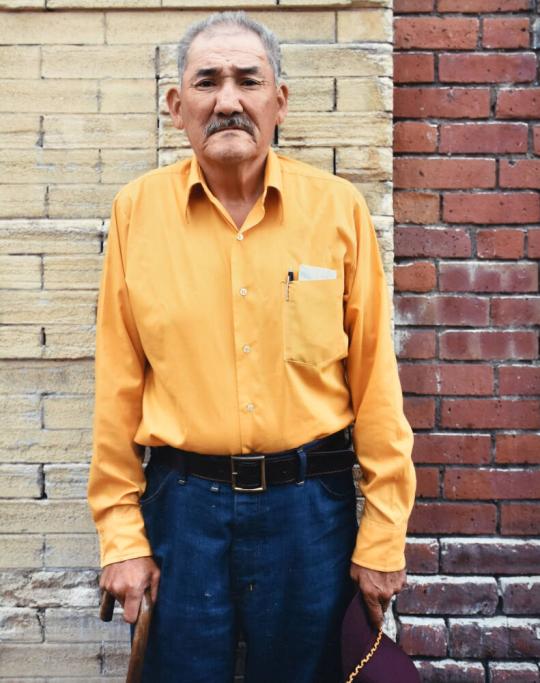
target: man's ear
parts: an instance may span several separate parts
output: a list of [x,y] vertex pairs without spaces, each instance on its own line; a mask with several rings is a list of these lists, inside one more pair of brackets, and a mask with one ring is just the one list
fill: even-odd
[[174,127],[180,130],[184,128],[183,118],[181,111],[181,92],[179,86],[174,86],[169,89],[166,95],[166,99],[173,124]]
[[289,93],[288,86],[284,83],[280,83],[277,88],[278,110],[276,120],[276,124],[279,125],[283,123],[288,112],[288,97]]

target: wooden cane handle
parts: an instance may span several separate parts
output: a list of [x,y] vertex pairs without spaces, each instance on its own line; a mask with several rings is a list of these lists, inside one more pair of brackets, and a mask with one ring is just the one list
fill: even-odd
[[113,617],[114,608],[115,604],[115,599],[113,595],[106,590],[103,590],[100,607],[100,619],[105,622],[110,622]]
[[147,588],[142,598],[137,619],[132,643],[130,660],[126,679],[126,683],[140,683],[141,679],[144,662],[144,658],[147,644],[153,607],[150,588]]

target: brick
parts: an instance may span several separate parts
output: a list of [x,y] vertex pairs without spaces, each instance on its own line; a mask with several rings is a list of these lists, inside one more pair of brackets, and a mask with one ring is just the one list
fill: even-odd
[[467,13],[490,12],[510,12],[530,9],[528,0],[438,0],[437,7],[438,11],[443,12],[460,12]]
[[125,670],[125,663],[129,656],[129,652],[130,648],[128,643],[108,642],[103,643],[103,657],[102,672],[107,675],[112,674],[122,674]]
[[350,147],[336,150],[336,174],[354,183],[369,181],[391,181],[392,177],[392,151],[389,147],[385,148],[375,148],[371,147],[358,149]]
[[[279,132],[280,145],[284,147],[302,145],[325,146],[341,146],[345,138],[349,146],[367,146],[382,147],[387,146],[392,134],[391,120],[386,114],[374,112],[370,113],[355,114],[333,112],[308,114],[302,113],[290,113]],[[162,138],[162,142],[168,139]]]
[[453,503],[429,502],[417,502],[412,512],[408,525],[408,533],[457,533],[464,534],[495,533],[496,527],[496,506],[488,503],[467,503],[457,502]]
[[394,271],[394,283],[396,291],[405,291],[426,292],[435,288],[436,284],[436,276],[435,265],[430,262],[417,262],[415,263],[403,264],[395,266]]
[[479,22],[477,18],[419,17],[396,17],[394,21],[394,48],[399,49],[423,48],[432,49],[471,49],[476,47],[479,27]]
[[337,111],[354,111],[358,112],[371,111],[384,111],[391,112],[393,105],[393,93],[392,82],[390,78],[336,78],[336,97]]
[[5,325],[0,327],[0,358],[4,359],[25,358],[40,358],[43,352],[42,335],[42,329],[38,326],[29,326]]
[[477,249],[477,254],[479,258],[517,259],[524,257],[524,242],[525,232],[517,229],[503,229],[495,229],[479,230],[476,235]]
[[521,52],[517,54],[487,53],[442,54],[439,57],[439,78],[441,82],[472,83],[503,83],[507,82],[514,83],[534,81],[536,72],[536,58],[534,53]]
[[356,77],[391,76],[392,72],[392,63],[391,56],[384,53],[376,53],[364,48],[351,47],[344,45],[295,45],[287,44],[282,47],[283,59],[283,68],[288,77],[315,76],[352,76]]
[[40,354],[43,359],[64,359],[78,359],[93,358],[95,353],[95,325],[46,325],[43,329],[42,335],[44,344],[40,348]]
[[405,227],[396,229],[395,236],[395,249],[397,257],[440,257],[453,258],[470,256],[471,252],[470,238],[466,230],[451,228],[417,228]]
[[101,252],[102,224],[100,220],[30,220],[0,221],[0,253],[7,254],[14,253],[37,254],[96,254]]
[[415,538],[408,537],[405,550],[406,565],[408,573],[438,573],[438,568],[439,543],[437,539]]
[[49,430],[38,428],[29,428],[5,427],[3,432],[0,436],[0,462],[57,462],[86,462],[90,460],[92,449],[92,430]]
[[[334,108],[334,95],[335,83],[334,78],[325,77],[321,78],[291,79],[287,81],[290,90],[288,106],[290,111],[332,111]],[[367,85],[367,79],[350,79],[359,103],[363,98],[363,93],[364,89]]]
[[45,537],[44,560],[44,566],[51,568],[61,567],[64,568],[94,568],[99,565],[98,537],[96,533],[76,534],[64,533],[60,534],[52,533],[47,533]]
[[42,75],[46,78],[57,78],[61,79],[72,78],[88,79],[109,78],[153,78],[155,74],[155,56],[153,46],[143,44],[138,46],[114,45],[86,46],[87,45],[42,47]]
[[115,611],[113,620],[108,623],[101,621],[96,611],[87,609],[74,611],[60,608],[50,608],[45,611],[45,635],[47,642],[62,642],[66,643],[96,641],[129,641],[129,626],[121,616],[121,610]]
[[531,263],[501,264],[481,262],[452,262],[452,263],[439,263],[439,291],[476,292],[535,292],[538,288],[538,270],[535,264]]
[[528,251],[527,251],[529,258],[540,258],[540,229],[534,229],[532,230],[528,230],[527,236],[528,238]]
[[436,498],[440,495],[439,476],[439,472],[438,468],[432,467],[418,467],[416,470],[417,483],[416,492],[416,498]]
[[99,148],[103,146],[105,139],[109,148],[119,148],[154,147],[156,140],[156,126],[155,115],[147,114],[110,114],[104,115],[97,114],[84,116],[61,116],[45,115],[43,144],[45,148],[77,149]]
[[432,82],[435,76],[434,61],[434,55],[431,53],[395,53],[393,57],[394,61],[394,83]]
[[71,185],[63,184],[57,184],[49,187],[48,198],[48,215],[52,218],[66,219],[75,215],[85,218],[93,218],[97,216],[105,218],[110,215],[112,201],[119,188],[119,183],[113,184],[75,184]]
[[92,255],[52,256],[45,256],[43,260],[44,268],[44,289],[98,289],[102,263],[102,257],[97,255]]
[[27,46],[23,47],[19,46],[2,46],[0,49],[0,78],[15,78],[19,79],[34,78],[40,78],[40,73],[39,58],[40,50],[38,46]]
[[457,468],[446,469],[444,476],[444,494],[446,499],[480,499],[512,499],[533,498],[537,497],[540,490],[540,472],[532,472],[525,469],[506,470],[491,468]]
[[496,454],[495,461],[498,463],[533,464],[540,464],[540,434],[499,434],[496,434]]
[[501,89],[498,93],[496,107],[496,118],[517,118],[521,119],[528,118],[537,119],[540,108],[540,87],[532,88],[510,89]]
[[483,20],[483,30],[482,45],[486,48],[528,48],[530,44],[530,23],[528,18],[524,17],[509,17],[499,18],[485,17]]
[[488,152],[497,153],[523,153],[527,151],[528,141],[528,126],[524,123],[500,123],[496,122],[478,123],[460,123],[442,124],[440,128],[439,152],[468,153],[484,153]]
[[6,43],[17,45],[64,44],[72,43],[75,35],[78,43],[83,44],[102,44],[104,40],[104,26],[103,19],[100,13],[86,12],[68,13],[24,12],[3,12],[0,19]]
[[[535,503],[512,503],[501,504],[500,515],[500,529],[502,535],[519,536],[537,536],[540,521],[540,505]],[[537,572],[538,564],[535,568],[531,568],[529,572]]]
[[522,662],[513,662],[509,663],[501,662],[491,662],[488,664],[490,673],[490,681],[493,683],[538,683],[539,677],[539,670],[537,664],[530,664]]
[[0,288],[9,289],[33,289],[41,287],[41,260],[38,256],[14,255],[0,255]]
[[[184,11],[164,10],[157,12],[126,11],[122,12],[111,11],[106,13],[107,33],[107,44],[139,45],[143,43],[162,45],[166,43],[177,43],[184,32],[192,22],[206,18],[209,10],[203,9],[194,11],[188,10],[189,4],[186,0],[182,0],[178,4]],[[250,11],[250,16],[262,22],[278,35],[282,42],[299,41],[311,42],[320,41],[335,41],[335,11],[271,11]],[[176,44],[168,52],[172,62],[176,59]],[[167,75],[176,76],[176,67],[172,73]]]
[[147,148],[149,149],[133,149],[129,150],[109,149],[102,149],[100,153],[101,163],[101,182],[115,185],[119,183],[126,183],[135,178],[151,170],[156,167],[155,149]]
[[91,428],[92,424],[93,402],[90,398],[78,396],[46,396],[43,401],[43,406],[44,424],[47,429],[58,429]]
[[39,427],[41,423],[39,397],[34,395],[13,395],[7,396],[5,395],[0,397],[0,406],[2,410],[3,420],[4,426],[13,429],[21,429],[21,430]]
[[435,152],[437,145],[437,126],[423,122],[408,122],[399,122],[394,125],[393,151],[396,153],[405,152]]
[[532,657],[540,655],[540,641],[536,636],[536,631],[540,625],[540,620],[526,619],[499,616],[482,619],[449,619],[449,653],[455,657],[499,658]]
[[0,501],[0,519],[2,523],[2,528],[5,532],[18,533],[79,532],[88,532],[94,529],[86,501],[30,501]]
[[447,648],[446,629],[445,623],[443,619],[414,617],[400,617],[400,630],[398,643],[405,652],[410,655],[436,656],[441,657],[446,655]]
[[506,614],[531,614],[536,615],[540,610],[540,581],[538,577],[518,577],[504,578],[499,579],[502,594],[503,604],[503,612]]
[[410,13],[431,12],[434,8],[434,0],[394,0],[394,14],[405,13]]
[[47,0],[47,9],[78,9],[82,8],[95,9],[102,8],[107,9],[111,7],[115,9],[132,8],[155,8],[160,7],[160,0],[114,0],[114,4],[109,0]]
[[513,193],[498,192],[494,193],[480,193],[470,194],[456,192],[451,194],[443,194],[443,220],[452,223],[462,222],[479,224],[486,223],[492,224],[497,223],[528,223],[540,220],[540,196],[536,193],[529,192]]
[[39,80],[25,80],[7,79],[0,81],[2,96],[0,100],[0,111],[12,113],[17,112],[25,113],[32,110],[32,105],[38,100],[40,104],[39,109],[40,113],[88,113],[97,112],[98,106],[97,91],[97,83],[92,81],[64,80],[43,79]]
[[37,143],[39,139],[40,131],[40,116],[31,114],[0,114],[0,144],[3,149],[17,149],[26,148]]
[[419,295],[402,295],[397,300],[395,309],[396,323],[403,325],[451,325],[455,326],[486,325],[488,321],[488,309],[489,303],[487,299],[455,296],[429,295],[425,296]]
[[16,9],[44,9],[46,0],[0,0],[0,9],[7,9],[11,10]]
[[417,363],[406,364],[402,362],[399,367],[402,388],[404,392],[420,394],[463,395],[493,395],[493,368],[487,365],[471,364],[434,364],[425,365]]
[[389,38],[392,34],[392,12],[384,9],[362,9],[337,13],[337,42],[388,42]]
[[495,186],[495,175],[496,171],[495,160],[487,159],[465,158],[460,159],[454,158],[450,159],[436,158],[405,158],[401,157],[394,160],[394,186],[398,188],[413,188],[436,189],[451,188],[455,189],[462,188],[490,188]]
[[412,359],[425,359],[432,358],[435,356],[436,340],[434,331],[415,330],[401,329],[396,331],[396,344],[398,357]]
[[491,439],[489,435],[479,434],[422,433],[421,433],[415,434],[413,457],[415,463],[466,464],[485,464],[491,461]]
[[9,183],[15,176],[20,183],[44,184],[85,182],[90,183],[99,182],[99,155],[98,150],[71,150],[68,156],[64,150],[54,150],[35,147],[34,149],[24,150],[0,150],[0,182]]
[[88,465],[44,465],[45,491],[48,499],[77,499],[86,498],[88,479]]
[[423,87],[396,87],[394,91],[394,113],[396,118],[425,118],[429,117],[448,118],[469,118],[473,119],[488,117],[490,113],[490,96],[488,88],[439,87],[435,88]]
[[[441,539],[441,572],[449,574],[496,574],[511,575],[536,573],[540,559],[540,542],[536,540],[523,540],[492,538],[455,538]],[[462,534],[460,530],[456,532]]]
[[508,366],[499,368],[499,395],[540,395],[540,367],[530,366]]
[[79,675],[91,674],[98,675],[100,671],[101,660],[100,643],[80,644],[72,644],[68,647],[63,644],[52,644],[44,643],[36,647],[30,648],[26,644],[3,644],[2,649],[2,672],[4,676],[17,676],[20,681],[22,676],[31,676],[36,673],[48,676],[53,675],[61,676],[68,671],[76,671]]
[[540,189],[540,160],[527,159],[515,160],[500,159],[499,181],[501,187],[522,188],[529,188]]
[[491,302],[491,312],[493,323],[497,325],[522,325],[529,326],[540,322],[540,297],[534,297],[509,297],[493,298]]
[[60,291],[7,290],[0,290],[0,312],[4,317],[4,322],[9,323],[35,324],[46,323],[93,324],[95,320],[95,309],[97,296],[95,292],[77,291],[79,292]]
[[485,673],[483,664],[466,661],[460,661],[446,659],[442,660],[418,660],[415,664],[423,682],[428,683],[485,683]]
[[12,608],[0,608],[0,637],[3,643],[10,641],[42,642],[42,631],[36,610],[25,608]]
[[0,556],[0,569],[17,569],[40,568],[42,564],[42,552],[44,543],[41,535],[24,533],[24,535],[12,534],[4,535],[0,535],[0,542],[2,549]]
[[433,399],[429,398],[421,398],[405,397],[404,402],[404,408],[406,416],[411,425],[415,429],[428,429],[433,427],[435,423],[435,403]]
[[408,578],[408,587],[397,596],[396,606],[400,614],[471,614],[494,615],[498,599],[496,579],[486,578],[475,577],[473,581],[467,577],[426,576],[420,577],[415,577]]
[[[392,204],[392,200],[391,183],[387,181],[377,181],[369,182],[366,181],[354,183],[355,187],[362,193],[373,215],[383,218],[392,216],[393,211]],[[391,273],[393,260],[391,252],[387,249],[382,252],[383,264],[385,272]],[[391,121],[387,129],[387,141],[391,140],[392,131],[391,128]],[[391,241],[390,238],[391,232],[387,232],[387,241]],[[353,140],[353,144],[356,144]]]
[[396,221],[402,223],[410,223],[423,224],[433,222],[437,222],[439,218],[439,207],[440,199],[438,194],[417,192],[402,192],[396,191],[394,194],[394,212]]
[[5,218],[17,218],[21,217],[30,218],[45,216],[45,203],[46,187],[41,185],[2,184],[3,193],[0,197],[0,219]]
[[485,399],[443,399],[441,405],[441,427],[453,429],[533,429],[538,426],[540,418],[540,402],[535,400]]
[[0,498],[41,498],[41,474],[37,465],[9,464],[0,465]]
[[100,82],[99,88],[100,104],[99,113],[154,113],[156,108],[156,87],[154,78],[142,79],[143,78],[121,79],[111,78]]
[[42,393],[67,392],[72,393],[91,394],[94,390],[94,383],[93,379],[94,367],[92,360],[74,362],[70,361],[60,362],[41,361],[39,360],[0,362],[0,394],[27,393],[37,392]]

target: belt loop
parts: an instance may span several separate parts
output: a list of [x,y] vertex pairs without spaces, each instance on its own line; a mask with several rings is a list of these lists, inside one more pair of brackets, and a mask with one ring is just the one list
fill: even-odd
[[307,469],[307,457],[303,447],[297,448],[298,462],[298,471],[296,479],[296,485],[303,485],[306,477]]
[[187,481],[187,461],[185,453],[178,453],[174,456],[178,458],[178,471],[179,477],[178,475],[177,483],[182,484],[180,485],[185,485]]

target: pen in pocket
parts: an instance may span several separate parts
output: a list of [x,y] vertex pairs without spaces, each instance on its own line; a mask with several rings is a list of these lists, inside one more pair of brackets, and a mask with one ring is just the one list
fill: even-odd
[[290,300],[289,299],[289,288],[290,282],[294,280],[294,272],[292,271],[288,271],[287,275],[286,286],[286,301]]

